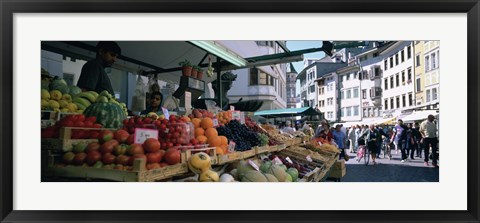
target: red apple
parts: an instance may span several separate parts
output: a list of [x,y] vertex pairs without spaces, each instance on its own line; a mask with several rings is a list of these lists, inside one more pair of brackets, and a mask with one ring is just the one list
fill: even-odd
[[89,152],[88,151],[87,156],[85,162],[90,166],[94,165],[95,163],[101,159],[102,155],[99,151],[96,151],[94,150]]

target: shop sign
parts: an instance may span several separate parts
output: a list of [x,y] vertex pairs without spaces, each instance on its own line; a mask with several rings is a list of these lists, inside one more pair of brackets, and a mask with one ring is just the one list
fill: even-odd
[[158,139],[158,130],[154,129],[136,128],[135,127],[134,138],[134,143],[137,144],[143,144],[145,140],[146,140],[149,138],[154,138]]

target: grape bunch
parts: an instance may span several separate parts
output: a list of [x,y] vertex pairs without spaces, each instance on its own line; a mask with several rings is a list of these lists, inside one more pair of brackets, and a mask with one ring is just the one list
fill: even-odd
[[235,151],[244,151],[249,150],[253,147],[258,146],[262,143],[261,142],[260,138],[257,133],[249,129],[236,120],[231,120],[227,125],[217,127],[217,131],[219,135],[225,136],[230,140],[234,141],[236,144]]

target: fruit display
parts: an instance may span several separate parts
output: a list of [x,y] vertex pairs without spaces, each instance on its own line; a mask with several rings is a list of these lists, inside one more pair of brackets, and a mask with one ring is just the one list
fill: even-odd
[[[60,134],[60,129],[64,127],[70,127],[93,128],[103,128],[103,125],[97,122],[96,117],[88,117],[82,114],[78,114],[76,115],[70,114],[61,119],[55,123],[55,125],[44,128],[41,132],[41,138],[59,138]],[[100,131],[91,129],[86,130],[80,129],[72,129],[72,133],[71,138],[74,139],[96,139]]]
[[51,77],[46,70],[42,69],[42,77],[41,100],[41,109],[43,110],[59,112],[70,113],[82,113],[83,109],[79,108],[76,103],[73,102],[73,97],[78,93],[78,87],[74,86],[68,86],[66,82],[61,78],[57,76]]
[[190,119],[197,118],[201,119],[204,118],[213,118],[216,116],[213,113],[207,110],[203,109],[194,109],[190,115],[188,116]]
[[281,164],[277,164],[269,160],[264,161],[260,160],[249,160],[247,161],[241,160],[238,165],[237,168],[230,171],[230,175],[233,176],[234,180],[242,182],[296,182],[299,178],[299,174],[296,168],[289,168],[285,165]]
[[199,182],[217,182],[219,181],[219,177],[218,173],[212,170],[211,167],[211,160],[210,156],[206,153],[202,152],[199,152],[194,154],[189,158],[188,163],[188,169],[197,174],[199,174],[198,179]]
[[269,133],[254,121],[252,120],[248,117],[246,117],[245,120],[245,125],[252,130],[260,134],[261,140],[263,140],[261,145],[266,145],[262,143],[265,141],[268,137],[268,145],[272,146],[282,144],[273,137],[269,136]]
[[[106,128],[120,128],[123,123],[123,120],[126,119],[126,108],[124,107],[110,95],[107,91],[102,91],[95,100],[95,102],[90,105],[84,110],[84,114],[88,116],[95,116],[98,122],[102,124]],[[84,93],[83,91],[80,95]],[[93,100],[93,96],[91,99]]]
[[226,111],[219,112],[216,116],[216,117],[218,120],[219,124],[225,125],[231,121],[232,119],[232,113],[234,113],[230,110]]
[[227,137],[227,139],[235,142],[236,144],[235,151],[244,151],[249,150],[256,146],[260,146],[261,142],[259,135],[255,132],[246,127],[245,125],[236,120],[233,120],[224,126],[217,127],[218,134]]

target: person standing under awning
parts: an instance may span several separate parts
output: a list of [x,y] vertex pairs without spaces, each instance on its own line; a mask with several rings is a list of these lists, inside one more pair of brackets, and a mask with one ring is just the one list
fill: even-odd
[[99,41],[96,47],[96,58],[87,62],[82,68],[80,76],[76,85],[84,91],[94,91],[100,93],[105,90],[109,92],[112,96],[114,93],[110,79],[105,71],[105,67],[110,67],[116,62],[117,58],[121,53],[121,49],[117,43],[112,41]]

